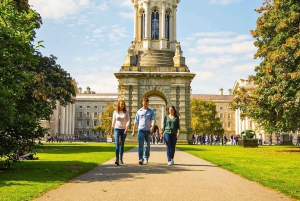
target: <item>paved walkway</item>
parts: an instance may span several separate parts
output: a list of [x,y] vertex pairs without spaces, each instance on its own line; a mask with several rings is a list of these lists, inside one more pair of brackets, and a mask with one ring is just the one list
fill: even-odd
[[171,200],[190,201],[188,200],[215,201],[219,200],[226,201],[286,201],[290,199],[274,191],[261,186],[258,183],[246,180],[226,170],[224,170],[210,163],[185,152],[177,150],[175,156],[175,166],[167,166],[166,154],[164,145],[152,145],[150,158],[148,165],[139,165],[138,162],[137,148],[133,148],[124,154],[124,165],[116,166],[113,159],[74,179],[68,183],[60,187],[45,194],[36,200],[39,201],[49,200],[54,201],[93,201],[120,200],[124,201],[147,200]]

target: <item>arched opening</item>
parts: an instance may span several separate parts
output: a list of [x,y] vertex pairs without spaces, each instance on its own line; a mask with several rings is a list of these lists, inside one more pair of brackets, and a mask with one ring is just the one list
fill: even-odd
[[159,38],[159,13],[157,9],[153,9],[155,10],[152,10],[151,19],[151,39],[154,40],[158,40]]
[[146,16],[145,15],[145,11],[143,11],[141,15],[141,39],[142,41],[145,37],[145,20]]
[[170,23],[169,25],[170,21],[170,13],[167,9],[165,16],[165,38],[168,40],[170,40]]
[[160,130],[163,124],[164,117],[166,114],[167,101],[165,96],[163,93],[156,91],[151,91],[147,93],[142,97],[148,97],[149,99],[149,108],[150,108],[154,111],[156,118],[156,124]]

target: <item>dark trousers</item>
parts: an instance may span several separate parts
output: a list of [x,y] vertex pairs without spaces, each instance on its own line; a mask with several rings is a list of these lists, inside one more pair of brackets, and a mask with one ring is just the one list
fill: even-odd
[[177,135],[175,134],[169,134],[165,133],[164,135],[165,143],[166,141],[167,151],[167,155],[168,161],[172,161],[170,160],[173,159],[175,154],[175,148],[177,140]]

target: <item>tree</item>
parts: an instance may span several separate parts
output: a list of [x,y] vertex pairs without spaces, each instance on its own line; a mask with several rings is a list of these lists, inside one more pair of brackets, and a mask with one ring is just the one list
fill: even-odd
[[113,104],[109,104],[104,111],[102,117],[101,115],[99,122],[100,120],[101,124],[100,126],[96,126],[95,125],[94,130],[100,132],[110,133],[111,129],[112,120],[112,116],[115,109]]
[[249,81],[254,81],[255,87],[253,94],[245,94],[246,90],[242,89],[235,94],[237,96],[231,105],[235,108],[240,108],[245,116],[247,116],[258,122],[263,129],[270,132],[277,131],[285,131],[296,130],[299,128],[300,116],[300,87],[299,83],[300,79],[300,26],[300,5],[298,0],[265,0],[263,4],[256,12],[262,15],[257,20],[257,25],[255,30],[251,30],[251,34],[256,40],[254,44],[258,48],[257,52],[254,56],[255,59],[261,59],[261,63],[255,69],[257,75],[249,76]]
[[197,132],[209,134],[213,133],[214,134],[218,134],[223,135],[224,131],[219,117],[217,117],[216,105],[211,101],[206,101],[198,99],[192,99],[191,102],[191,125],[192,129],[195,133]]
[[[44,119],[49,120],[55,106],[56,100],[59,100],[63,106],[74,101],[75,94],[75,83],[68,73],[61,68],[56,62],[56,57],[52,56],[48,57],[43,56],[33,44],[35,36],[35,29],[39,28],[42,22],[40,15],[29,7],[28,0],[0,0],[0,109],[0,158],[5,160],[7,165],[12,161],[18,160],[14,156],[14,152],[29,151],[33,151],[37,144],[35,140],[44,136],[46,130],[41,127],[39,123],[39,119]],[[40,41],[37,45],[41,46]]]

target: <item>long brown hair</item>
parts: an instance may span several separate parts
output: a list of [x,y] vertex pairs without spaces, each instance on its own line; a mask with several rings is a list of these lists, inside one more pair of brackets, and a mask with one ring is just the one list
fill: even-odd
[[124,100],[119,100],[116,106],[116,110],[119,114],[120,110],[121,112],[120,103],[124,102],[122,103],[124,103],[124,107],[123,111],[125,114],[127,110],[126,109],[126,104]]
[[169,112],[169,108],[172,108],[174,111],[174,116],[175,116],[179,117],[180,115],[173,105],[169,106],[167,109],[168,114]]

